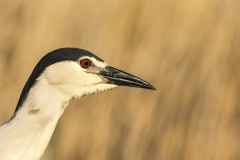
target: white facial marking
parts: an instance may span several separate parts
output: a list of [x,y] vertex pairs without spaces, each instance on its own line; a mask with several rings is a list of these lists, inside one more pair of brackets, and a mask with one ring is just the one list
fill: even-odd
[[[78,98],[83,96],[84,95],[92,94],[95,93],[100,92],[111,89],[117,87],[117,85],[109,84],[108,84],[103,80],[101,76],[97,74],[97,71],[102,68],[104,68],[108,65],[104,62],[101,62],[96,60],[95,58],[85,56],[78,60],[80,61],[73,62],[75,61],[65,61],[56,63],[46,68],[42,75],[47,79],[49,83],[59,89],[59,90],[72,98]],[[86,68],[82,68],[80,64],[79,64],[82,59],[88,59],[93,63],[93,67]]]

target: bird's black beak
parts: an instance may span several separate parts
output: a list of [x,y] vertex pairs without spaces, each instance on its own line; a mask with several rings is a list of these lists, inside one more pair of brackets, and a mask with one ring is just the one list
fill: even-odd
[[133,87],[144,88],[152,90],[156,90],[152,85],[145,81],[135,76],[125,72],[109,66],[108,66],[103,69],[100,70],[99,74],[105,79],[107,83],[112,84],[114,84],[122,86],[128,86]]

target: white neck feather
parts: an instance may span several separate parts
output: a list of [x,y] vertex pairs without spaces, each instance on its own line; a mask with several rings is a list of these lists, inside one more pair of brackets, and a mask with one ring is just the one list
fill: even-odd
[[26,100],[21,108],[17,113],[15,117],[10,121],[2,126],[0,130],[0,160],[35,160],[40,159],[46,147],[49,142],[58,121],[60,117],[63,113],[71,97],[56,89],[57,88],[49,84],[47,80],[43,77],[39,77],[38,81],[30,91]]

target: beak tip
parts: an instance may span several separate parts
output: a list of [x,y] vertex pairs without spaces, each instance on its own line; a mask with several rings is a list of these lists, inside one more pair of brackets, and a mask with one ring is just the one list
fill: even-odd
[[154,86],[150,85],[145,89],[154,90],[156,91],[157,90]]
[[150,89],[156,91],[158,90],[154,87],[152,88]]

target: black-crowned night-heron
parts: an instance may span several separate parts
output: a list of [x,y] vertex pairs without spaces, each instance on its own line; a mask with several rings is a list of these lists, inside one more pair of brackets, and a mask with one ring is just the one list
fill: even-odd
[[41,59],[34,69],[23,89],[14,114],[11,119],[0,126],[0,160],[33,160],[40,159],[52,135],[58,121],[71,99],[83,97],[82,96],[104,91],[120,86],[127,86],[143,88],[154,90],[155,88],[144,80],[132,75],[109,66],[101,59],[90,52],[81,49],[73,48],[62,48],[49,53]]

